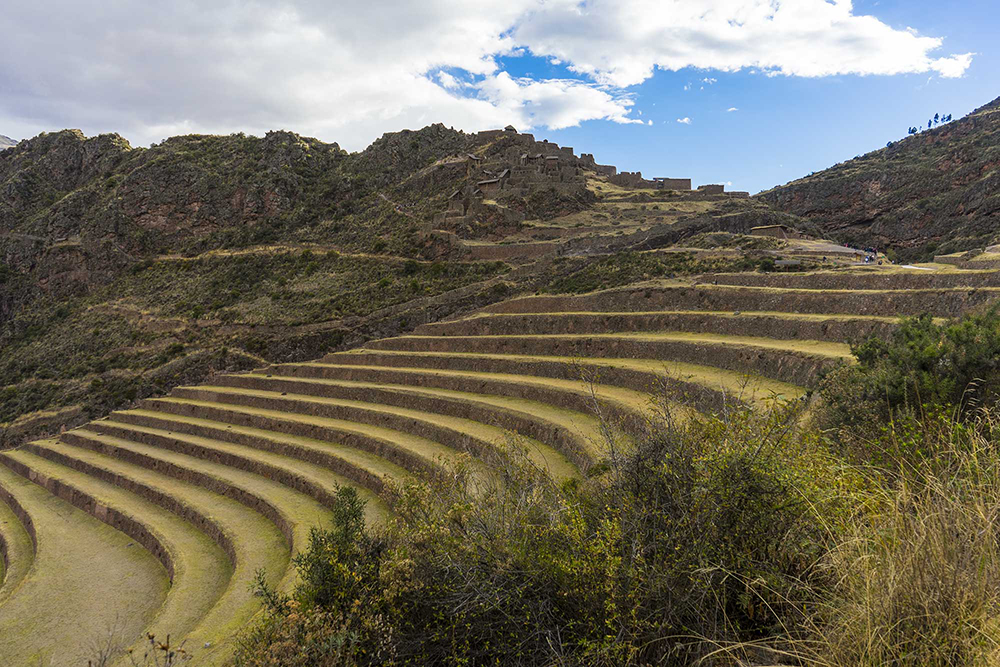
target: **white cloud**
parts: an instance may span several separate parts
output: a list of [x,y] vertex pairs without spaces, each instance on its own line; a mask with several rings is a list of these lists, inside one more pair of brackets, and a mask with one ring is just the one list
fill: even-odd
[[688,116],[683,118],[678,118],[676,121],[677,123],[689,125],[693,122],[691,120]]
[[[48,0],[43,3],[10,3],[3,8],[4,26],[0,52],[0,132],[25,137],[38,131],[78,126],[86,132],[119,131],[140,144],[178,132],[261,132],[276,128],[291,129],[358,149],[385,131],[440,122],[470,131],[514,123],[518,128],[561,128],[596,119],[635,124],[631,86],[647,80],[657,68],[677,70],[689,67],[720,71],[747,69],[773,75],[889,74],[923,72],[946,77],[961,76],[971,64],[972,54],[938,54],[943,40],[893,28],[871,16],[856,15],[849,0],[479,0],[397,0],[380,4],[355,0],[276,0],[268,3],[225,0],[195,5],[186,0],[102,2],[98,0]],[[528,53],[567,67],[577,78],[514,77],[504,72],[497,59]],[[706,73],[701,83],[710,85],[716,79]]]
[[647,123],[650,126],[654,125],[652,120],[648,120]]
[[960,77],[970,65],[972,54],[934,56],[944,42],[941,38],[922,36],[913,29],[898,30],[872,16],[854,14],[851,0],[601,0],[552,0],[544,2],[515,29],[512,38],[537,53],[553,54],[571,64],[573,70],[617,86],[633,86],[651,77],[655,68],[678,70],[688,67],[729,71],[752,68],[778,74],[813,77],[841,74],[893,74],[932,71],[944,77]]
[[731,107],[727,109],[727,113],[736,112],[740,110],[736,107]]
[[702,82],[706,84],[711,85],[717,82],[717,78],[704,78],[703,77]]
[[440,71],[437,76],[440,83],[445,89],[456,89],[460,87],[460,82],[452,75],[444,71]]

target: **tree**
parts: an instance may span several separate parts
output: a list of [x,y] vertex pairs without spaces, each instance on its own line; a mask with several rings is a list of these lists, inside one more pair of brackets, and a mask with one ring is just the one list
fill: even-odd
[[929,120],[927,126],[929,130],[932,126],[932,120]]
[[939,118],[940,118],[938,113],[935,113],[934,117],[933,118],[934,124],[938,124],[939,122]]

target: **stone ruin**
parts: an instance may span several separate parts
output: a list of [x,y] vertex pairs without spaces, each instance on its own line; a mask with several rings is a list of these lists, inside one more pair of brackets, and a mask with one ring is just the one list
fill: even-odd
[[536,141],[532,134],[520,133],[511,125],[503,129],[480,131],[475,138],[480,142],[493,142],[503,147],[502,152],[485,158],[472,154],[463,154],[450,159],[441,167],[464,168],[470,184],[450,195],[448,208],[434,217],[435,225],[447,221],[460,224],[470,221],[487,210],[494,215],[501,215],[506,222],[520,222],[524,215],[489,203],[503,193],[525,198],[538,190],[553,190],[561,194],[577,194],[586,190],[588,172],[607,177],[609,182],[620,187],[668,190],[706,195],[728,195],[732,197],[750,197],[748,192],[726,193],[723,185],[702,185],[693,191],[691,179],[659,177],[648,180],[639,172],[619,172],[615,166],[597,164],[593,154],[586,153],[576,156],[572,147],[562,146],[547,140]]

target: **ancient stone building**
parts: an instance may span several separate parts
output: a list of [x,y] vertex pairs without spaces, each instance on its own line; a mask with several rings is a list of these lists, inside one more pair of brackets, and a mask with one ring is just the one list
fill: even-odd
[[691,179],[679,178],[654,177],[653,180],[656,188],[668,190],[690,191],[692,188],[692,183]]

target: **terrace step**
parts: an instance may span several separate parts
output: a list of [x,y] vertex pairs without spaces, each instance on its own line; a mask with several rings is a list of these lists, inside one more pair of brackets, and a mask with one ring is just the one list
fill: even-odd
[[826,290],[712,285],[700,284],[696,286],[680,285],[620,288],[582,295],[534,296],[519,298],[487,306],[482,312],[497,313],[610,312],[645,312],[662,310],[775,312],[891,316],[918,315],[926,312],[938,317],[953,317],[996,300],[1000,295],[1000,287],[971,288],[876,290]]
[[646,359],[566,357],[547,355],[448,353],[358,349],[354,351],[331,353],[319,362],[324,365],[348,365],[382,367],[397,369],[413,368],[443,370],[480,371],[495,373],[505,373],[588,382],[598,382],[603,386],[616,386],[657,396],[681,395],[701,410],[715,410],[723,405],[727,396],[743,395],[747,401],[779,396],[794,400],[805,393],[803,387],[757,377],[748,388],[746,375],[711,366]]
[[222,423],[179,417],[165,413],[135,410],[115,413],[108,419],[99,420],[85,426],[90,430],[221,464],[226,471],[233,469],[257,473],[306,494],[326,506],[333,501],[333,489],[339,486],[360,486],[359,492],[374,513],[370,518],[375,521],[388,511],[378,496],[390,493],[386,485],[386,479],[401,481],[409,475],[405,469],[366,453],[350,450],[346,459],[330,455],[330,443],[254,429],[228,426]]
[[30,515],[13,494],[3,487],[3,479],[0,477],[0,606],[11,596],[23,580],[31,567],[35,557],[34,526]]
[[[277,586],[285,579],[290,565],[290,546],[282,530],[268,514],[275,514],[276,510],[257,497],[259,511],[246,507],[247,498],[234,489],[225,495],[153,470],[106,455],[55,441],[44,441],[27,445],[24,449],[34,455],[121,488],[149,500],[188,521],[210,537],[224,550],[234,568],[224,592],[190,632],[183,634],[170,630],[174,637],[184,636],[191,646],[199,647],[199,663],[220,664],[230,657],[238,630],[259,610],[261,604],[253,595],[251,585],[258,570],[263,571],[270,586]],[[229,494],[240,496],[241,500],[232,499]]]
[[867,270],[854,269],[843,271],[800,273],[777,273],[765,274],[757,273],[713,274],[705,276],[702,280],[722,285],[729,285],[827,290],[865,290],[938,289],[991,287],[1000,287],[1000,272],[991,270],[981,271],[933,271],[893,269]]
[[179,432],[194,432],[206,422],[226,424],[251,429],[256,432],[264,430],[277,434],[306,438],[326,443],[331,454],[349,461],[352,448],[362,453],[381,457],[413,473],[437,474],[458,460],[459,453],[432,440],[403,431],[344,420],[297,414],[281,411],[207,401],[182,399],[171,396],[144,401],[140,410],[131,410],[126,413],[116,413],[116,417],[132,423],[149,423],[150,414],[159,419],[176,418]]
[[[175,388],[173,395],[180,399],[235,405],[319,417],[337,419],[377,426],[385,426],[427,438],[457,451],[464,451],[480,456],[492,451],[498,443],[508,440],[512,435],[510,431],[467,418],[390,405],[374,404],[359,400],[330,398],[235,387],[213,386]],[[529,448],[536,463],[555,471],[566,471],[564,461],[547,445],[530,443]]]
[[646,415],[651,407],[649,393],[589,381],[557,379],[521,374],[411,367],[407,368],[307,362],[275,365],[255,374],[264,374],[274,382],[289,378],[319,379],[396,386],[434,388],[474,394],[484,394],[525,399],[578,412],[593,412],[599,408],[612,411],[623,418],[627,415],[640,418]]
[[171,632],[176,637],[193,630],[226,591],[233,571],[227,554],[207,535],[182,518],[139,496],[21,449],[0,454],[0,482],[29,512],[37,538],[37,553],[30,573],[0,609],[0,654],[12,664],[32,664],[39,659],[58,665],[84,664],[89,643],[115,629],[126,642],[147,630],[161,636]]
[[761,376],[801,386],[812,386],[820,371],[848,361],[851,357],[849,347],[844,344],[818,341],[797,341],[760,338],[676,333],[644,334],[478,336],[405,336],[368,342],[365,349],[449,353],[542,355],[570,357],[603,358],[639,358],[688,362],[710,360],[713,366],[741,373]]
[[413,333],[420,336],[442,336],[596,334],[612,332],[682,332],[760,337],[776,339],[811,340],[840,342],[862,339],[870,335],[887,336],[898,324],[898,318],[891,317],[755,312],[653,311],[628,313],[612,312],[581,312],[477,314],[469,317],[418,326]]
[[[217,450],[209,440],[187,437],[182,439],[170,436],[165,432],[102,421],[62,434],[61,440],[67,444],[157,471],[165,475],[193,483],[219,494],[228,496],[268,517],[279,529],[290,544],[293,553],[300,551],[307,540],[310,528],[328,521],[336,490],[350,484],[345,478],[317,467],[318,479],[298,475],[276,465],[268,465],[262,460],[248,471],[225,462],[203,458],[214,455],[228,462],[232,457],[223,448]],[[384,521],[389,513],[385,504],[370,491],[359,489],[359,496],[367,502],[366,519],[372,523]],[[188,454],[184,449],[204,456]]]
[[[432,414],[456,417],[497,426],[535,441],[533,445],[539,457],[538,464],[547,466],[561,476],[574,474],[571,461],[579,466],[587,465],[590,459],[599,456],[599,448],[592,445],[601,435],[599,422],[593,417],[578,410],[539,400],[535,396],[500,395],[405,384],[390,384],[308,377],[253,374],[225,376],[216,381],[219,386],[279,392],[283,395],[331,398],[424,411]],[[557,400],[559,392],[548,390],[547,394],[557,394]],[[532,393],[526,389],[521,393]]]

